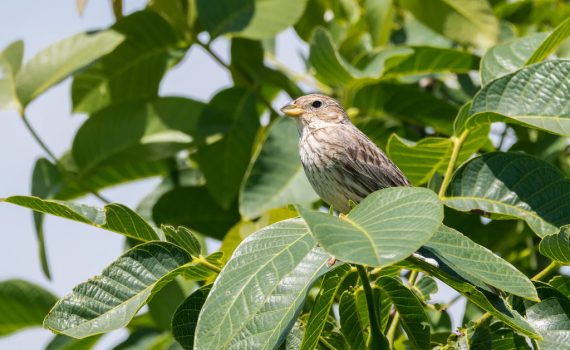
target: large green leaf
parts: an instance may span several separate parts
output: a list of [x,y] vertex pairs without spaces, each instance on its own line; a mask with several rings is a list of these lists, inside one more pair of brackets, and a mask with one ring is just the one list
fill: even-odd
[[560,227],[570,223],[570,207],[566,198],[570,190],[570,181],[563,176],[554,166],[537,158],[520,153],[506,153],[494,152],[472,159],[457,170],[447,191],[444,203],[452,208],[462,211],[471,211],[488,215],[496,219],[511,219],[516,218],[524,220],[540,237],[557,233]]
[[110,52],[124,40],[124,36],[119,32],[111,30],[94,33],[81,33],[60,41],[52,45],[38,53],[25,64],[18,73],[16,77],[16,91],[21,104],[25,106],[35,98],[42,93],[79,69],[89,64],[100,57]]
[[252,19],[254,15],[255,0],[221,0],[214,2],[207,0],[197,0],[198,19],[204,28],[209,32],[212,39],[220,35],[231,32],[237,32],[244,29]]
[[440,225],[443,218],[443,208],[437,196],[433,191],[422,188],[400,187],[379,190],[368,196],[346,216],[342,219],[320,212],[315,212],[302,208],[298,208],[300,213],[307,223],[318,242],[326,251],[342,261],[373,266],[387,266],[404,259],[409,256],[430,239]]
[[46,345],[45,350],[89,350],[93,348],[100,339],[102,335],[97,335],[88,337],[83,339],[76,339],[59,334],[58,334],[53,337],[51,341]]
[[453,288],[464,296],[470,301],[482,309],[489,312],[493,316],[502,321],[511,328],[534,339],[540,339],[541,337],[533,328],[517,311],[513,310],[505,300],[495,294],[480,290],[450,269],[442,262],[438,268],[422,260],[412,257],[399,265],[409,269],[422,271],[437,278],[444,283]]
[[[420,126],[428,126],[433,128],[437,131],[447,134],[452,134],[451,122],[458,112],[457,108],[453,106],[447,101],[437,98],[432,94],[420,89],[416,84],[400,84],[383,82],[375,84],[364,86],[356,92],[353,102],[353,106],[359,108],[361,112],[368,115],[379,116],[386,114],[409,123]],[[403,100],[401,96],[407,96]]]
[[551,350],[568,349],[570,342],[570,300],[559,298],[549,298],[526,309],[527,317],[529,321],[536,329],[540,333],[544,339],[538,342],[540,349]]
[[259,154],[249,172],[240,194],[240,212],[244,218],[255,218],[270,209],[281,207],[293,203],[303,203],[308,204],[319,199],[307,179],[299,157],[298,148],[298,133],[294,120],[281,118],[276,121],[270,128]]
[[488,286],[529,299],[538,300],[538,295],[531,281],[519,270],[486,248],[477,244],[457,231],[444,225],[442,225],[429,241],[422,247],[422,251],[427,250],[436,257],[438,261],[443,262],[446,266],[460,276],[481,288],[489,290]]
[[53,200],[44,200],[38,197],[22,196],[13,196],[0,200],[31,209],[38,212],[49,214],[91,225],[115,232],[137,240],[144,241],[155,240],[159,238],[158,234],[150,225],[134,212],[126,206],[115,203],[107,205],[102,209],[83,204]]
[[413,51],[404,58],[396,57],[387,59],[386,64],[388,68],[383,71],[382,78],[386,79],[399,78],[404,76],[441,73],[464,73],[478,69],[479,63],[479,58],[469,52],[452,49],[424,46],[411,46],[406,48]]
[[211,194],[224,208],[228,208],[238,194],[242,181],[250,160],[256,135],[260,124],[255,104],[255,97],[245,89],[235,87],[222,91],[214,96],[201,115],[198,126],[201,136],[206,139],[214,137],[219,139],[199,148],[196,158],[206,179],[206,185]]
[[296,316],[313,281],[327,271],[327,255],[320,249],[304,223],[298,219],[290,219],[267,227],[248,237],[237,249],[216,280],[199,316],[194,345],[194,349],[241,349],[245,347],[255,349],[272,349],[280,343],[292,327]]
[[430,342],[430,332],[429,321],[422,304],[416,295],[408,288],[401,284],[400,280],[392,277],[380,277],[376,282],[376,284],[392,302],[396,310],[400,314],[402,325],[409,339],[416,349],[431,349]]
[[481,61],[481,81],[483,86],[492,80],[512,72],[524,66],[526,62],[549,34],[545,33],[537,33],[520,38],[516,38],[500,44],[488,50],[483,57]]
[[[426,137],[415,143],[399,137],[397,134],[392,134],[387,143],[386,150],[388,154],[414,185],[421,185],[426,183],[432,178],[435,173],[444,173],[450,160],[454,144],[450,139],[438,137]],[[468,159],[472,154],[477,152],[488,140],[489,126],[484,126],[475,130],[469,134],[462,147],[457,160],[459,164]]]
[[0,282],[0,337],[6,335],[31,327],[37,327],[42,325],[42,321],[46,314],[53,306],[57,300],[56,296],[42,288],[30,282],[14,279]]
[[227,231],[240,219],[237,205],[232,205],[228,210],[221,207],[204,186],[196,187],[185,186],[181,187],[176,187],[162,195],[157,201],[152,210],[153,221],[158,224],[164,224],[176,226],[180,225],[188,227],[203,234],[219,239],[223,238]]
[[159,290],[183,270],[186,264],[190,263],[191,257],[182,249],[172,244],[165,242],[149,242],[130,249],[110,265],[99,275],[75,287],[72,293],[59,300],[54,307],[46,317],[44,323],[45,327],[57,333],[77,338],[83,338],[91,335],[108,332],[125,326],[142,306]]
[[552,133],[562,135],[570,135],[570,106],[567,102],[570,89],[570,82],[567,78],[570,73],[570,60],[550,60],[529,66],[492,81],[485,86],[475,96],[469,113],[461,118],[456,123],[456,128],[459,132],[465,128],[473,128],[479,125],[499,121],[519,124],[543,130]]
[[[73,144],[72,155],[81,177],[86,176],[105,167],[113,168],[114,164],[123,167],[127,164],[133,164],[163,160],[171,157],[189,145],[203,107],[202,103],[180,97],[163,97],[147,103],[131,102],[112,106],[96,113],[83,124],[76,134]],[[107,135],[103,139],[100,135]]]
[[555,29],[534,52],[530,58],[526,61],[525,65],[528,65],[539,62],[545,59],[557,49],[561,44],[565,42],[570,35],[570,18],[564,21],[558,25]]
[[420,0],[401,0],[400,4],[411,13],[420,21],[435,31],[461,43],[484,47],[490,47],[497,41],[499,34],[499,22],[494,16],[492,10],[487,1],[455,0],[432,0],[428,1]]
[[191,294],[177,309],[172,319],[172,332],[174,337],[184,349],[193,349],[195,332],[200,312],[213,285],[209,284],[200,288]]
[[563,264],[570,265],[570,225],[561,228],[560,232],[556,234],[546,236],[540,243],[539,248],[541,254],[553,260]]
[[[156,97],[161,79],[174,58],[177,42],[177,38],[172,28],[161,16],[152,11],[140,11],[121,19],[112,27],[112,31],[124,35],[126,39],[111,52],[103,57],[84,71],[75,76],[72,86],[72,98],[74,111],[91,113],[111,104],[122,102]],[[96,48],[93,52],[100,52]]]
[[21,107],[16,95],[15,84],[15,78],[21,66],[23,55],[24,46],[22,41],[20,40],[12,43],[5,48],[0,54],[0,109],[16,108],[16,109]]
[[469,339],[470,349],[476,350],[499,349],[509,350],[513,349],[520,350],[529,350],[531,349],[527,343],[525,338],[508,328],[506,328],[502,322],[495,322],[489,325],[482,325],[476,328]]
[[306,4],[308,0],[255,0],[255,8],[253,16],[247,25],[238,35],[254,39],[265,39],[273,37],[283,30],[296,23],[305,10]]
[[351,271],[351,267],[347,263],[337,267],[325,275],[319,289],[319,293],[316,297],[306,324],[302,338],[302,342],[300,342],[298,349],[303,350],[311,350],[315,349],[319,341],[320,335],[324,328],[337,293],[342,283]]
[[556,276],[550,280],[549,284],[563,294],[566,298],[570,299],[570,276]]
[[[45,158],[41,158],[36,161],[33,171],[32,178],[31,195],[42,198],[53,198],[59,191],[62,185],[62,175],[55,165]],[[42,269],[47,278],[51,278],[45,245],[45,241],[43,227],[43,214],[39,212],[33,212],[34,225],[38,241],[39,255]]]

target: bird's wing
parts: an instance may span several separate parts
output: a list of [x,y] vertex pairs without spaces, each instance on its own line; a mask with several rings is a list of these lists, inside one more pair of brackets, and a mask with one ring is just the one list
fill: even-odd
[[410,183],[405,176],[395,164],[370,140],[362,133],[363,138],[359,138],[354,142],[350,142],[346,144],[347,150],[347,154],[350,158],[346,160],[345,169],[355,181],[357,181],[371,192],[388,187],[405,186],[409,186]]

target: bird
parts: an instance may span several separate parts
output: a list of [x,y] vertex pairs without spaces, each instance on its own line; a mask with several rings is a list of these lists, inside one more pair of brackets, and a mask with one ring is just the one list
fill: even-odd
[[306,175],[316,193],[335,210],[341,214],[346,214],[350,211],[353,204],[357,204],[374,191],[389,187],[411,186],[410,182],[403,173],[387,156],[378,146],[353,124],[340,103],[328,96],[320,94],[310,94],[297,98],[280,109],[284,114],[295,119],[300,137],[298,145],[300,158]]

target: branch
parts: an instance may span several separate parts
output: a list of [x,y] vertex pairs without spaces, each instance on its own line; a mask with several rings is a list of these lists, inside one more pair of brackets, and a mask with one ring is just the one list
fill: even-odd
[[441,186],[438,194],[440,198],[443,198],[448,187],[451,181],[452,176],[454,171],[461,148],[463,144],[469,133],[466,129],[459,137],[452,136],[451,140],[453,143],[453,147],[452,152],[448,166]]

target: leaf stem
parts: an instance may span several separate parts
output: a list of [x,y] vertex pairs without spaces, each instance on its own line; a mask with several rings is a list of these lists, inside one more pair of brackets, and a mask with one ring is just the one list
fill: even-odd
[[200,255],[197,259],[197,262],[202,264],[208,268],[212,271],[218,274],[221,272],[221,268],[209,262],[204,256]]
[[29,122],[25,113],[21,113],[21,118],[23,122],[27,129],[38,144],[44,151],[49,157],[52,162],[57,163],[57,158],[47,145],[40,137],[39,135],[32,126]]
[[445,173],[443,181],[438,194],[440,198],[444,197],[447,189],[451,181],[452,176],[455,169],[459,154],[462,146],[469,133],[467,129],[458,137],[452,136],[451,140],[453,143],[453,147],[452,152],[448,166]]
[[370,324],[370,335],[368,339],[368,348],[375,349],[380,349],[385,348],[385,341],[383,336],[381,333],[381,328],[377,318],[372,291],[370,283],[366,269],[361,265],[356,265],[357,270],[364,290],[368,309]]
[[230,72],[237,75],[245,82],[246,82],[249,88],[256,96],[269,110],[272,118],[279,115],[268,100],[260,93],[258,89],[257,89],[244,77],[242,73],[234,69],[228,64],[221,59],[210,47],[209,43],[205,43],[201,41],[196,38],[195,40],[197,44],[203,48],[213,59]]
[[123,16],[123,7],[122,0],[111,0],[112,4],[112,8],[114,16],[116,21],[120,20]]
[[389,328],[386,334],[389,343],[391,348],[393,348],[393,344],[395,333],[397,329],[399,321],[400,315],[397,311],[393,318]]
[[539,281],[546,277],[550,274],[555,270],[559,268],[559,264],[555,262],[552,262],[542,270],[536,274],[536,275],[531,278],[532,281]]

